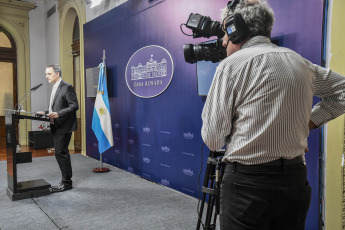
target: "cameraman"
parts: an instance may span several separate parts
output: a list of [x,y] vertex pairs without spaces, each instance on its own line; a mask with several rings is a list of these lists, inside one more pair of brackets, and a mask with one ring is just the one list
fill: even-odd
[[[223,230],[275,229],[298,230],[304,228],[311,197],[311,189],[308,183],[304,154],[307,149],[307,139],[310,129],[317,128],[345,112],[345,78],[330,70],[311,63],[290,49],[279,47],[269,42],[275,14],[266,1],[260,0],[235,0],[229,2],[223,14],[223,28],[226,34],[223,39],[223,45],[227,50],[227,57],[218,66],[202,112],[202,137],[206,145],[213,151],[226,146],[226,151],[223,159],[225,170],[220,193],[220,225]],[[312,108],[313,95],[324,99]]]

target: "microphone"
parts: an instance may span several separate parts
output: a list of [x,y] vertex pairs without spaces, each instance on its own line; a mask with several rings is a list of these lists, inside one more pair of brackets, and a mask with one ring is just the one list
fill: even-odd
[[35,91],[36,90],[41,86],[42,86],[42,83],[40,83],[40,84],[32,88],[31,87],[31,91]]
[[33,91],[37,90],[41,85],[42,87],[42,83],[40,83],[40,84],[32,88],[25,93],[23,97],[22,96],[16,105],[14,109],[15,110],[18,112],[25,112],[25,110],[23,110],[23,104]]

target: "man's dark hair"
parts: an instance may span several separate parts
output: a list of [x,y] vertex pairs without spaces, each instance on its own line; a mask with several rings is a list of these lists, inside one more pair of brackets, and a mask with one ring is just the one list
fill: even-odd
[[53,69],[55,73],[59,73],[59,77],[62,77],[62,72],[61,67],[57,64],[50,64],[52,65],[48,65],[47,68],[53,68]]

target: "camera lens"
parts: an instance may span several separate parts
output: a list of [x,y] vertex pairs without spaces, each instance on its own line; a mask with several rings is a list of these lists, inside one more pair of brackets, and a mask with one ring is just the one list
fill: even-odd
[[210,32],[211,30],[210,34],[211,36],[214,35],[218,37],[218,38],[222,38],[225,34],[220,23],[221,22],[216,21],[212,21],[210,25]]
[[183,47],[185,61],[192,64],[195,63],[197,62],[194,60],[193,59],[194,55],[193,48],[193,44],[185,44]]
[[190,44],[185,44],[183,48],[184,49],[184,53],[185,61],[192,64],[198,62],[196,61],[200,61],[205,60],[204,48],[201,44],[194,44],[196,45]]
[[184,52],[185,61],[192,64],[197,62],[198,61],[207,61],[218,62],[225,58],[226,56],[226,48],[222,46],[222,39],[219,39],[215,41],[216,42],[201,44],[185,44],[183,48]]

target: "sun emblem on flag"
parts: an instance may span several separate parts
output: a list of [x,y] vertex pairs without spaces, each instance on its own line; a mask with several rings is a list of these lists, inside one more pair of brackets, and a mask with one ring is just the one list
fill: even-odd
[[104,108],[101,107],[99,110],[100,115],[103,115],[105,112]]

